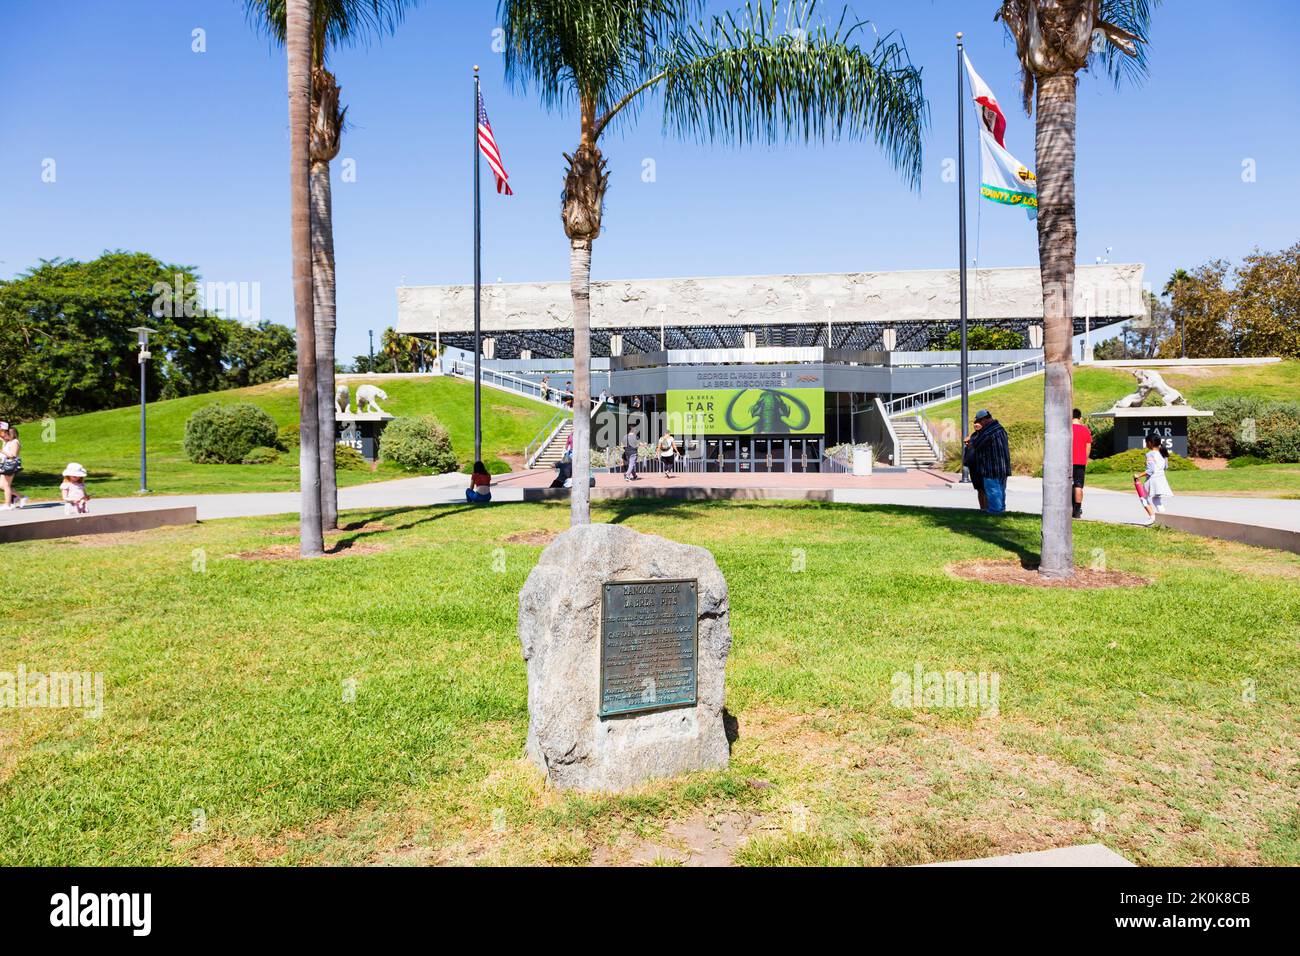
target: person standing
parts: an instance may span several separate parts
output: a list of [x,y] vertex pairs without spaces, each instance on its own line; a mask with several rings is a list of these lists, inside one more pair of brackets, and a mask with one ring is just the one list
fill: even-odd
[[971,442],[974,435],[980,428],[980,422],[975,422],[972,427],[972,432],[964,439],[963,446],[962,466],[966,469],[970,482],[977,493],[978,508],[982,511],[987,510],[987,500],[982,480],[978,470]]
[[657,443],[657,449],[663,472],[666,478],[671,479],[674,475],[674,464],[678,449],[676,441],[672,434],[666,431]]
[[1169,453],[1160,438],[1149,434],[1145,440],[1146,453],[1145,457],[1146,467],[1145,472],[1138,476],[1145,487],[1146,497],[1141,501],[1148,516],[1147,525],[1154,524],[1156,512],[1162,513],[1166,511],[1165,500],[1174,495],[1166,477],[1167,463]]
[[632,481],[638,480],[637,469],[639,440],[635,428],[629,427],[624,444],[625,480]]
[[982,409],[975,416],[976,429],[972,433],[970,440],[975,472],[979,474],[986,497],[985,511],[989,514],[1001,514],[1005,512],[1005,497],[1007,481],[1011,471],[1011,465],[1008,436],[1001,423],[994,419],[990,412]]
[[1090,455],[1092,440],[1091,430],[1082,421],[1082,411],[1075,407],[1072,412],[1073,466],[1073,517],[1077,519],[1083,517],[1081,512],[1086,474],[1086,468]]
[[23,468],[20,455],[21,446],[17,429],[10,426],[8,422],[0,422],[0,460],[0,485],[4,495],[3,510],[10,510],[16,507],[21,508],[28,500],[24,497],[16,497],[13,488],[14,480]]
[[544,374],[541,380],[541,396],[543,402],[549,403],[550,399],[550,395],[549,376]]

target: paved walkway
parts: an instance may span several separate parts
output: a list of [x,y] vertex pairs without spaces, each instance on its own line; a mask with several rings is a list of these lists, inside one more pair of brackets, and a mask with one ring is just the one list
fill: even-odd
[[[973,488],[936,473],[912,471],[904,475],[884,473],[861,479],[849,475],[721,474],[714,473],[682,475],[669,480],[656,473],[631,486],[640,489],[694,487],[748,487],[773,489],[775,498],[784,490],[797,499],[807,490],[829,490],[834,502],[973,509],[977,500]],[[292,513],[298,511],[299,495],[295,492],[208,494],[93,499],[92,510],[104,513],[195,505],[200,520]],[[463,501],[466,475],[452,474],[369,483],[340,489],[341,510],[394,507],[416,507]],[[1195,496],[1174,496],[1169,505],[1169,513],[1237,522],[1300,532],[1300,500]],[[1137,524],[1146,518],[1133,494],[1092,488],[1086,492],[1084,512],[1086,519],[1122,524]],[[551,470],[537,470],[496,477],[493,497],[498,502],[522,501],[525,489],[547,487],[553,475]],[[1014,477],[1008,484],[1008,510],[1036,515],[1041,512],[1041,483],[1039,479]],[[0,512],[0,523],[39,520],[61,514],[61,507],[35,504],[23,510]],[[620,489],[630,487],[619,475],[602,474],[597,477],[597,488]]]

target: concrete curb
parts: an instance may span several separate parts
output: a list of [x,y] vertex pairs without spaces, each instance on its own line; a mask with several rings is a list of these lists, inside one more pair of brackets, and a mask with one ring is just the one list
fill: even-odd
[[153,529],[158,527],[191,524],[197,523],[197,507],[184,507],[143,509],[138,511],[66,516],[62,514],[45,519],[0,525],[0,543]]
[[1234,541],[1258,547],[1282,550],[1300,554],[1300,532],[1271,527],[1184,515],[1158,514],[1156,518],[1157,524],[1171,529],[1202,536]]

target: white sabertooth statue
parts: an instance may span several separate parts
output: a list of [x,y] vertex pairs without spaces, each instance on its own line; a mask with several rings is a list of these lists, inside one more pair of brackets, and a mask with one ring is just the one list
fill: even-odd
[[1187,405],[1186,399],[1180,392],[1167,384],[1158,372],[1138,368],[1131,373],[1138,379],[1138,387],[1136,391],[1116,401],[1113,408],[1135,408],[1141,406],[1150,392],[1154,391],[1162,398],[1164,406]]

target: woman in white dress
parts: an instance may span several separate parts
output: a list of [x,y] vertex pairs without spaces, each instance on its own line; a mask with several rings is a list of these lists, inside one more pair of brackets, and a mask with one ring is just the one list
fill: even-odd
[[1165,499],[1174,496],[1166,476],[1168,452],[1160,438],[1150,434],[1146,439],[1145,472],[1141,475],[1147,494],[1142,503],[1148,515],[1147,525],[1153,524],[1156,512],[1165,513]]

